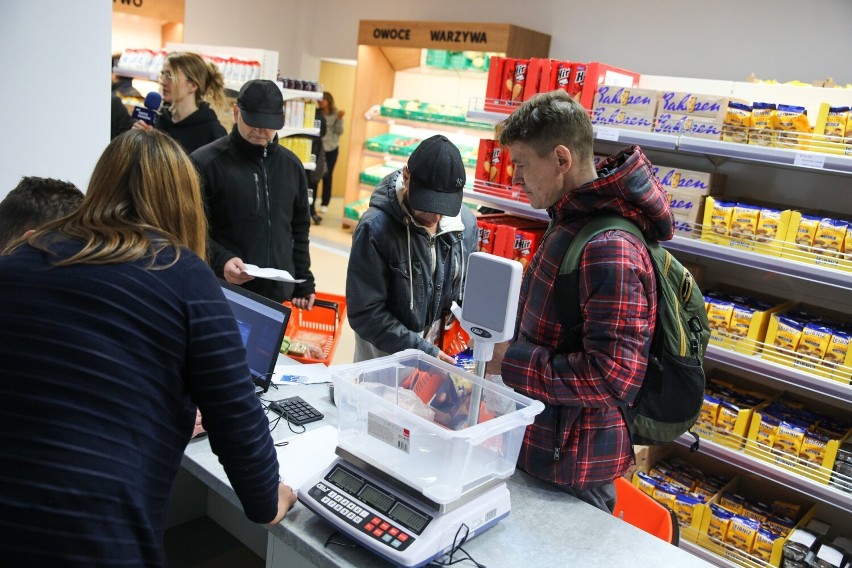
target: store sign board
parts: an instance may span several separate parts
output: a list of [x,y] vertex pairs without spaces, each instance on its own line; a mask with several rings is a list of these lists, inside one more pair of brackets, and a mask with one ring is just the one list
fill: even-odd
[[171,22],[183,22],[185,11],[185,0],[113,0],[113,12],[120,12],[160,20]]
[[464,50],[487,51],[505,51],[509,41],[510,24],[479,24],[440,22],[361,21],[359,29],[359,45],[366,45],[438,49],[458,51]]

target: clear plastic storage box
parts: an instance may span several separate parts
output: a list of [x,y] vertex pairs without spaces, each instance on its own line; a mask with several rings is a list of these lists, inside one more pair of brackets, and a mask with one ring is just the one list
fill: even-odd
[[[336,404],[339,411],[339,447],[441,504],[451,503],[463,495],[495,480],[508,478],[514,471],[525,429],[543,409],[543,404],[416,350],[408,350],[397,354],[332,370]],[[478,418],[472,423],[470,409],[476,399],[480,400]]]

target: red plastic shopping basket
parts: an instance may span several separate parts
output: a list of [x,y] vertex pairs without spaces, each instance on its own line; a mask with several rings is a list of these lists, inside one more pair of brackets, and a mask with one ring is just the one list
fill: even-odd
[[290,338],[291,344],[299,342],[318,345],[321,349],[325,358],[313,358],[306,355],[301,355],[288,352],[287,356],[304,363],[322,363],[326,365],[330,365],[341,334],[342,324],[346,314],[346,297],[327,293],[316,292],[316,298],[313,309],[309,311],[294,307],[289,300],[283,303],[292,309],[292,313],[285,334]]

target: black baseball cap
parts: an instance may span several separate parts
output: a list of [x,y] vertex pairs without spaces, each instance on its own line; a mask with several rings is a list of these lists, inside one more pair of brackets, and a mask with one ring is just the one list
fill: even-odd
[[244,84],[240,90],[237,100],[237,104],[241,111],[242,118],[246,124],[252,127],[279,130],[284,126],[283,97],[281,90],[275,82],[268,80],[250,80]]
[[460,152],[457,147],[444,136],[436,135],[421,142],[408,159],[407,166],[410,175],[408,197],[409,204],[412,209],[453,217],[457,215],[461,208],[466,175]]

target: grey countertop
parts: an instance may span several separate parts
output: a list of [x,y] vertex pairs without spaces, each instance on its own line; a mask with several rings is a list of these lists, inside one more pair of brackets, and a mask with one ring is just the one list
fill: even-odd
[[[490,568],[545,565],[556,561],[568,566],[609,568],[653,566],[702,567],[711,566],[706,561],[643,532],[520,471],[516,472],[507,482],[511,497],[511,513],[493,527],[464,544],[463,548],[479,563]],[[318,567],[378,567],[391,565],[361,547],[352,547],[344,536],[337,535],[327,544],[335,529],[298,502],[281,524],[269,529],[274,536]],[[183,467],[238,508],[240,504],[208,442],[204,439],[190,443],[183,460]],[[282,386],[269,392],[265,398],[273,401],[298,394],[326,415],[324,420],[307,425],[310,430],[337,423],[337,412],[329,397],[328,384],[303,386]],[[278,441],[294,436],[282,422],[273,431],[273,437]],[[459,566],[474,566],[468,560]],[[289,466],[281,463],[282,472]]]

